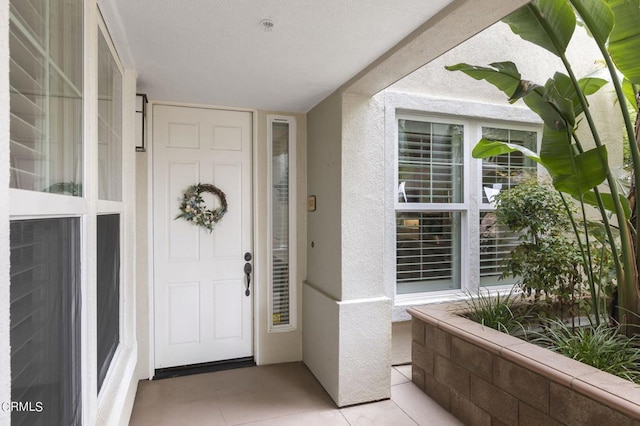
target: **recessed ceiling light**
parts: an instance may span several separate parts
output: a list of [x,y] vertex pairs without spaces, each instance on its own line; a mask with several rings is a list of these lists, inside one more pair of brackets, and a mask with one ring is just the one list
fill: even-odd
[[271,19],[267,18],[260,21],[260,24],[265,32],[271,32],[275,25],[275,22]]

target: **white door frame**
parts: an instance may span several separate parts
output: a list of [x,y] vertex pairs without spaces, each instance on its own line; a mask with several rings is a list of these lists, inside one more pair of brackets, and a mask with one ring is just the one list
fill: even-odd
[[165,101],[149,101],[146,120],[147,174],[147,210],[148,222],[147,233],[148,239],[147,243],[148,261],[148,319],[149,323],[148,332],[149,355],[148,376],[150,381],[155,375],[155,343],[154,332],[155,328],[154,287],[154,251],[153,190],[153,106],[158,105],[212,109],[247,112],[252,113],[252,197],[251,195],[253,213],[252,234],[253,247],[252,251],[253,257],[253,295],[254,301],[253,305],[252,336],[254,360],[259,358],[258,329],[256,321],[259,317],[259,311],[260,289],[257,283],[261,282],[258,275],[261,271],[256,250],[259,245],[256,239],[256,230],[258,225],[257,208],[258,198],[256,189],[258,183],[257,179],[258,171],[257,156],[258,150],[257,123],[258,113],[256,109],[241,108],[212,105],[185,103]]

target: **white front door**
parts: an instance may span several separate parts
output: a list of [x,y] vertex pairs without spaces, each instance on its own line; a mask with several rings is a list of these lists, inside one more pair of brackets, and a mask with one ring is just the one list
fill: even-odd
[[[252,356],[252,321],[253,279],[247,296],[247,276],[245,272],[245,255],[252,252],[252,113],[248,112],[159,105],[153,107],[153,188],[155,369]],[[186,188],[197,183],[212,184],[225,193],[229,211],[215,226],[213,232],[182,219],[175,219],[180,213],[179,208]],[[219,198],[206,192],[203,197],[207,209],[213,210],[220,205]]]

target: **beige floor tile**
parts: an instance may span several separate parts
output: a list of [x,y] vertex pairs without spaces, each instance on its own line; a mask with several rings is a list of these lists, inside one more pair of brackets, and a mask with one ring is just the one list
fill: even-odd
[[351,426],[416,426],[416,423],[391,400],[377,402],[340,409],[342,413]]
[[461,425],[458,421],[431,400],[409,381],[411,374],[411,365],[392,368],[392,400],[339,409],[306,367],[301,363],[284,364],[245,368],[153,381],[141,381],[138,387],[130,424],[134,426],[199,426],[203,425],[228,426],[251,424],[256,426],[283,425],[327,426],[424,425]]
[[250,426],[298,426],[302,425],[307,426],[350,426],[347,421],[338,409],[327,409],[325,410],[317,410],[270,419],[250,423]]
[[219,408],[214,402],[206,400],[199,400],[197,401],[179,402],[175,403],[169,402],[156,406],[139,407],[135,405],[130,421],[130,426],[228,426]]
[[392,387],[392,400],[419,425],[424,426],[430,425],[439,426],[463,426],[463,424],[450,413],[441,407],[411,382]]
[[393,367],[404,376],[410,381],[411,381],[412,377],[412,368],[411,364],[406,364],[408,365],[400,365]]
[[269,391],[248,392],[222,398],[216,401],[226,421],[231,425],[235,425],[294,414],[319,409],[326,409],[335,407],[329,398],[316,390],[307,390],[299,388],[274,388]]
[[400,384],[405,383],[409,381],[409,379],[399,372],[396,368],[392,368],[391,371],[391,386],[394,386]]

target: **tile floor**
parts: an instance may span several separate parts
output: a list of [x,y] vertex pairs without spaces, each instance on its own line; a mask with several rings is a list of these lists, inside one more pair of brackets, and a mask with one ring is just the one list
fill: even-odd
[[319,383],[302,363],[283,364],[245,368],[153,381],[140,381],[130,422],[131,426],[245,425],[262,426],[311,426],[426,425],[446,426],[462,424],[430,399],[410,381],[411,365],[394,367],[391,373],[392,397],[388,400],[338,409]]

